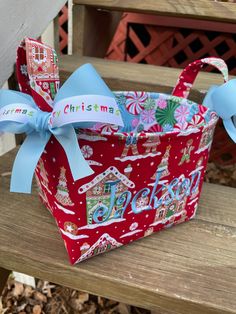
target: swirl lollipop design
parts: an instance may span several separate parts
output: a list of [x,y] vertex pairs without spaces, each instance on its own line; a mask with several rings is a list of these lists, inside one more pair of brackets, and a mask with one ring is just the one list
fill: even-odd
[[144,104],[147,99],[147,93],[143,92],[138,92],[134,91],[136,92],[129,92],[126,96],[126,108],[130,114],[137,115],[144,109]]

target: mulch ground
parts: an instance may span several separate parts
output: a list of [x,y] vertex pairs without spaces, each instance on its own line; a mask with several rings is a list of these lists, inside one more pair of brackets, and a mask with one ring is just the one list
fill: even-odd
[[[87,293],[78,291],[40,280],[36,280],[36,288],[34,289],[31,287],[17,282],[10,278],[6,286],[0,299],[0,314],[26,314],[30,313],[35,314],[74,314],[79,313],[98,314],[149,314],[150,311],[127,305],[103,298],[91,295]],[[236,165],[223,167],[217,166],[213,163],[209,163],[205,179],[206,182],[216,183],[233,187],[236,187]]]

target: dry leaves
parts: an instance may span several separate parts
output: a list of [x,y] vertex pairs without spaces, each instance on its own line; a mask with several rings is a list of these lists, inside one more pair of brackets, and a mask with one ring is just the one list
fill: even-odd
[[3,292],[2,302],[0,301],[0,314],[69,314],[74,314],[78,313],[95,314],[149,314],[150,311],[129,306],[122,303],[91,295],[85,292],[80,292],[75,290],[52,284],[46,281],[37,280],[36,290],[31,287],[14,281],[15,280],[10,279]]
[[205,180],[206,182],[215,183],[228,186],[235,187],[236,187],[236,165],[222,166],[216,165],[215,163],[211,162],[212,163],[208,163],[207,170],[205,177]]

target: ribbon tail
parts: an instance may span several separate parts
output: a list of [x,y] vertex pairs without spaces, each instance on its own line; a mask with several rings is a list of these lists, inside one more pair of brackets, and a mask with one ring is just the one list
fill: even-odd
[[38,132],[33,132],[28,135],[26,139],[22,145],[16,157],[13,167],[12,173],[10,190],[11,192],[26,193],[31,193],[32,183],[34,172],[38,162],[51,135],[50,133],[45,134],[43,139]]
[[73,127],[71,126],[66,126],[59,129],[55,130],[52,131],[52,132],[63,148],[65,152],[68,159],[68,161],[74,181],[84,178],[94,173],[94,172],[91,168],[88,163],[85,159],[81,151],[79,146],[77,137]]
[[233,120],[231,119],[224,119],[223,122],[223,124],[228,134],[232,140],[236,143],[236,128]]

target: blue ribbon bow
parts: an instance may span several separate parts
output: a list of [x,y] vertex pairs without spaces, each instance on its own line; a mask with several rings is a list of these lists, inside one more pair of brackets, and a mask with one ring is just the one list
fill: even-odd
[[[90,175],[94,172],[84,158],[80,149],[74,127],[85,128],[90,127],[96,122],[108,123],[123,126],[123,122],[113,94],[95,70],[89,63],[81,67],[74,72],[63,85],[58,92],[54,101],[53,111],[50,113],[39,110],[32,97],[24,93],[6,90],[0,90],[0,131],[8,132],[16,134],[27,133],[27,137],[20,149],[17,155],[13,166],[10,191],[15,192],[30,193],[32,184],[33,175],[39,159],[43,152],[52,134],[54,135],[63,148],[67,156],[73,178],[75,181]],[[93,104],[97,108],[93,113]],[[104,108],[113,108],[107,112]],[[98,111],[102,106],[103,110]]]
[[215,85],[210,88],[203,101],[203,105],[213,110],[222,118],[224,126],[231,139],[236,143],[236,79],[233,79],[220,86],[215,86]]

